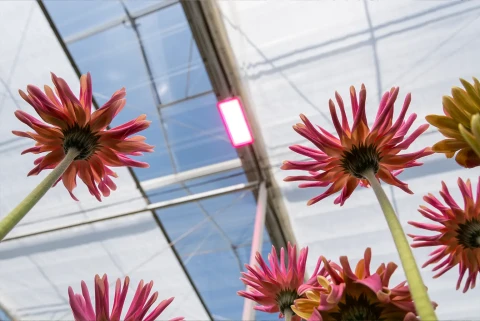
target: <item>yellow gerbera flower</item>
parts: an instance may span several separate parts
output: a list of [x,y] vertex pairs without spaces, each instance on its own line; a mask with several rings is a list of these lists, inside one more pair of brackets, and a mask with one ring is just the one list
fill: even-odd
[[432,148],[436,153],[443,153],[449,158],[453,157],[456,153],[455,161],[460,165],[467,168],[472,168],[480,165],[480,119],[476,115],[480,114],[480,83],[475,77],[472,84],[463,79],[460,80],[465,89],[457,87],[452,87],[452,97],[448,96],[444,96],[442,102],[445,116],[439,115],[429,115],[425,118],[429,123],[437,128],[447,138],[435,144]]

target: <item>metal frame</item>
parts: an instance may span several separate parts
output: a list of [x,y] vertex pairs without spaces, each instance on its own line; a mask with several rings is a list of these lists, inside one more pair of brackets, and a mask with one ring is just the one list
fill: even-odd
[[0,303],[0,312],[2,312],[7,318],[7,320],[4,320],[0,319],[2,321],[16,321],[20,320],[13,315]]
[[267,185],[268,203],[268,210],[266,216],[266,226],[273,244],[278,247],[285,247],[288,241],[296,242],[290,223],[288,215],[283,203],[280,191],[274,180],[259,125],[257,124],[252,107],[252,101],[243,85],[221,16],[215,0],[196,1],[180,0],[182,6],[198,46],[199,51],[204,61],[214,90],[219,101],[234,96],[240,96],[245,109],[246,115],[255,138],[255,143],[249,146],[236,148],[249,181],[265,181]]
[[165,0],[142,10],[137,11],[129,17],[127,14],[121,17],[97,26],[91,28],[84,31],[65,38],[64,39],[65,44],[71,44],[89,37],[93,35],[110,29],[127,22],[132,18],[135,19],[143,17],[165,8],[169,7],[179,2],[177,0]]
[[[2,241],[2,243],[10,241],[22,239],[28,237],[40,235],[90,224],[116,219],[143,213],[151,211],[156,218],[155,210],[167,208],[187,203],[194,202],[232,193],[242,191],[255,189],[258,185],[258,182],[250,182],[248,183],[238,184],[209,191],[186,196],[170,200],[148,204],[147,206],[134,210],[112,215],[97,219],[87,220],[77,223],[64,225],[31,233],[27,233],[7,238]],[[167,236],[167,242],[170,242]]]

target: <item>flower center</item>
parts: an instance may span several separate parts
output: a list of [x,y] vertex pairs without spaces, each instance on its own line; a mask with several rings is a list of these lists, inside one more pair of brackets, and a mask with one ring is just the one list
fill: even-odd
[[81,152],[74,160],[81,160],[88,159],[95,151],[98,146],[98,141],[99,137],[91,132],[89,125],[82,127],[77,124],[63,131],[64,138],[63,141],[63,147],[65,154],[67,153],[70,148],[74,148]]
[[460,224],[456,231],[457,233],[456,237],[458,241],[464,248],[468,248],[472,249],[476,248],[480,248],[480,221],[476,219],[470,219],[472,220],[467,220],[464,224]]
[[347,294],[345,303],[338,303],[339,311],[334,313],[330,313],[334,320],[339,321],[378,321],[382,320],[380,317],[382,312],[382,308],[378,306],[378,303],[370,303],[365,294],[361,294],[358,298],[356,298]]
[[276,301],[279,307],[280,311],[283,315],[287,307],[289,310],[292,305],[293,305],[295,300],[299,298],[299,297],[296,290],[284,290],[279,293],[278,293],[276,297]]
[[376,174],[379,169],[380,155],[377,150],[375,145],[367,145],[361,144],[358,146],[353,145],[349,151],[345,151],[343,155],[342,161],[342,166],[346,172],[360,179],[363,179],[363,173],[368,170],[373,170]]

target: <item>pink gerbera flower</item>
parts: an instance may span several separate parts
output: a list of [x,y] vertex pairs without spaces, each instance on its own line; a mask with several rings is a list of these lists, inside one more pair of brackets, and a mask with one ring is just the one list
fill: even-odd
[[392,288],[388,287],[390,279],[397,267],[392,261],[386,265],[382,263],[375,272],[370,270],[371,254],[371,249],[367,248],[364,254],[364,258],[359,261],[354,272],[351,268],[347,257],[343,256],[340,259],[341,266],[322,258],[326,271],[326,275],[321,275],[316,278],[320,288],[306,291],[307,298],[302,298],[295,301],[295,306],[292,307],[295,313],[306,320],[313,321],[373,320],[377,321],[404,320],[417,320],[413,301],[405,281]]
[[35,131],[33,132],[13,131],[14,135],[30,138],[36,141],[35,146],[25,150],[21,154],[30,153],[38,154],[47,152],[47,154],[35,160],[35,166],[27,175],[36,175],[45,169],[53,169],[62,161],[69,150],[74,149],[78,154],[64,173],[61,179],[72,197],[77,200],[72,192],[76,185],[77,176],[86,184],[91,194],[101,201],[101,194],[105,197],[109,196],[111,190],[115,190],[116,186],[110,177],[118,177],[109,167],[130,166],[148,168],[148,163],[133,160],[126,155],[140,156],[144,152],[153,152],[153,146],[146,144],[143,136],[130,136],[147,128],[151,122],[145,120],[147,115],[143,115],[120,126],[107,130],[106,129],[113,119],[125,106],[125,97],[126,93],[124,88],[115,92],[109,101],[96,111],[91,114],[92,100],[92,84],[90,74],[83,75],[80,80],[80,93],[78,98],[74,95],[66,82],[52,73],[52,79],[55,86],[55,92],[48,86],[44,87],[45,93],[38,88],[31,85],[27,86],[27,94],[20,90],[21,97],[32,106],[44,122],[20,110],[15,111],[16,117]]
[[[106,274],[101,279],[97,274],[95,277],[95,311],[92,305],[88,288],[84,281],[81,282],[82,294],[75,294],[70,286],[68,290],[69,300],[75,321],[91,321],[95,320],[102,321],[117,321],[121,320],[128,321],[154,321],[163,312],[174,299],[173,297],[167,300],[163,300],[146,318],[145,316],[150,308],[155,302],[158,296],[158,291],[149,297],[153,284],[153,280],[144,286],[143,279],[139,284],[129,309],[122,319],[121,316],[130,281],[128,275],[125,279],[122,287],[120,279],[116,280],[115,295],[111,314],[109,311],[109,286]],[[184,317],[175,317],[169,321],[183,321]]]
[[324,193],[309,200],[309,206],[341,190],[340,194],[333,203],[343,205],[359,184],[363,186],[369,186],[364,174],[368,171],[373,171],[378,178],[389,184],[394,185],[408,193],[412,193],[407,184],[395,177],[406,168],[422,165],[417,160],[432,153],[429,147],[413,153],[403,154],[398,154],[409,147],[414,140],[428,128],[428,124],[421,125],[408,138],[406,135],[416,118],[416,114],[412,114],[405,120],[406,113],[411,100],[411,95],[407,94],[404,103],[397,120],[393,123],[394,105],[400,88],[393,88],[382,97],[376,118],[370,129],[368,125],[366,115],[366,88],[362,85],[358,98],[354,86],[350,87],[353,121],[351,128],[348,122],[342,98],[338,93],[335,94],[341,115],[341,123],[338,117],[334,102],[329,100],[329,109],[338,138],[322,128],[316,128],[304,115],[300,115],[304,124],[298,124],[293,127],[295,131],[313,143],[317,149],[298,145],[290,146],[291,150],[312,159],[308,161],[285,161],[281,168],[285,170],[303,170],[308,171],[310,175],[300,176],[288,176],[284,181],[310,181],[299,185],[300,188],[311,187],[329,187]]
[[480,270],[480,177],[478,181],[476,199],[474,197],[470,180],[464,181],[459,178],[458,185],[464,200],[463,208],[456,203],[443,181],[440,193],[445,203],[444,204],[431,194],[422,198],[435,209],[424,206],[420,206],[419,212],[425,217],[439,224],[433,224],[414,222],[409,222],[412,226],[439,233],[431,236],[417,235],[408,235],[414,238],[412,247],[438,247],[430,254],[431,258],[422,267],[432,264],[436,264],[432,271],[441,270],[433,277],[437,278],[458,264],[460,274],[455,289],[459,288],[466,273],[467,277],[463,292],[475,287],[477,277]]
[[[314,283],[318,274],[326,273],[324,270],[319,271],[320,261],[318,263],[309,281],[304,281],[307,256],[308,256],[308,248],[301,249],[300,254],[297,261],[296,246],[292,246],[289,242],[288,247],[288,266],[285,265],[285,250],[281,247],[279,263],[276,249],[272,245],[272,251],[268,256],[268,260],[270,267],[264,261],[260,253],[256,252],[256,259],[259,266],[244,265],[249,272],[242,272],[242,282],[249,287],[247,291],[238,291],[239,295],[254,301],[258,304],[255,309],[261,311],[272,313],[280,312],[280,317],[284,317],[285,310],[290,308],[296,299],[300,298],[306,290],[315,288]],[[292,321],[300,321],[299,317],[293,316]]]

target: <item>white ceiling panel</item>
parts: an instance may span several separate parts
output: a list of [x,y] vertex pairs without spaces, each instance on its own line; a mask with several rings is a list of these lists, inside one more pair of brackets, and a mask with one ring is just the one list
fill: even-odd
[[[425,123],[425,114],[442,114],[441,97],[450,93],[451,86],[460,86],[459,77],[469,79],[480,74],[480,65],[477,58],[480,47],[480,5],[473,1],[272,1],[257,2],[218,1],[244,83],[247,87],[266,147],[273,173],[280,187],[295,235],[301,246],[310,246],[309,268],[313,269],[317,256],[324,255],[337,261],[340,255],[348,255],[354,262],[361,258],[366,247],[373,249],[373,265],[386,261],[400,262],[388,229],[372,190],[359,187],[342,207],[333,204],[332,196],[310,207],[305,204],[311,198],[321,193],[324,189],[298,189],[295,182],[284,183],[282,179],[297,172],[279,170],[283,160],[298,160],[304,157],[289,150],[287,146],[295,144],[310,145],[291,128],[300,121],[298,114],[305,113],[314,123],[333,131],[328,108],[328,101],[337,90],[349,106],[349,86],[365,84],[367,89],[367,117],[373,122],[381,94],[393,86],[400,86],[397,110],[408,92],[413,93],[409,112],[418,114],[416,124]],[[410,196],[397,188],[385,187],[396,208],[407,233],[416,230],[407,224],[408,220],[423,221],[417,210],[425,194],[438,193],[443,179],[455,194],[456,177],[477,179],[479,173],[477,169],[467,170],[441,155],[433,155],[423,159],[425,166],[405,170],[401,175],[415,194]],[[478,289],[470,290],[467,295],[455,290],[458,273],[456,268],[434,281],[430,267],[421,270],[432,299],[439,303],[438,314],[439,319],[458,320],[472,318],[480,314],[480,307],[473,303],[478,295]],[[432,127],[413,144],[409,150],[418,150],[441,140],[442,136]],[[415,257],[422,264],[433,249],[414,249]],[[400,268],[393,281],[401,281],[404,277]]]

